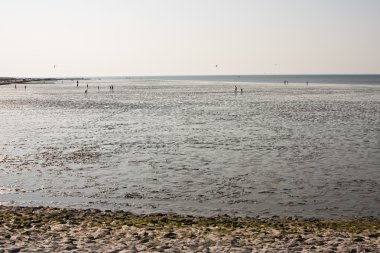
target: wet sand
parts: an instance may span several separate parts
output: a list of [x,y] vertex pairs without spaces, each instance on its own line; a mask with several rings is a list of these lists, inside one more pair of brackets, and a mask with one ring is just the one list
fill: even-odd
[[[270,215],[333,218],[345,216],[380,217],[379,206],[380,186],[379,161],[380,86],[342,85],[288,85],[241,83],[245,93],[234,95],[234,83],[213,81],[117,80],[80,80],[78,88],[75,82],[67,80],[53,84],[36,83],[21,89],[14,89],[13,85],[0,87],[0,201],[17,206],[45,206],[123,210],[142,214],[159,212],[209,216],[223,214],[242,216]],[[115,86],[115,92],[110,91],[109,86]],[[84,93],[88,83],[88,95]]]
[[380,252],[380,220],[375,218],[344,219],[284,218],[276,216],[269,218],[232,218],[228,216],[203,217],[191,216],[182,216],[171,214],[137,215],[128,212],[120,211],[115,212],[92,209],[83,210],[77,209],[64,209],[44,207],[14,207],[0,206],[0,252],[290,252]]

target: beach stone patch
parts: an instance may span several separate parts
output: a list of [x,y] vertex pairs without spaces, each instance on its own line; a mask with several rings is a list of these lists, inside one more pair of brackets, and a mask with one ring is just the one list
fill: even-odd
[[376,218],[344,219],[311,219],[292,217],[247,218],[223,216],[209,217],[185,216],[170,214],[140,215],[121,211],[114,212],[91,209],[85,210],[43,207],[22,207],[0,206],[0,252],[129,252],[380,252],[380,221]]

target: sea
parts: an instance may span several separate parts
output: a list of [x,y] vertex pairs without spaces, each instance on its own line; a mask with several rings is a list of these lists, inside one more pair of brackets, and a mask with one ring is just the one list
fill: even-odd
[[162,213],[208,216],[220,215],[239,216],[292,216],[329,218],[344,217],[380,217],[380,75],[297,75],[253,76],[197,76],[95,77],[77,79],[73,79],[0,86],[0,204],[18,206],[46,206],[76,208],[96,208],[104,210],[124,210],[139,214]]

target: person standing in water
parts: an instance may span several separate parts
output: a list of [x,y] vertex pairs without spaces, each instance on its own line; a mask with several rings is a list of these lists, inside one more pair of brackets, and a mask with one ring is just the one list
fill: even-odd
[[243,94],[243,89],[241,87],[241,94]]
[[78,80],[77,79],[77,83],[76,81],[77,85],[78,88],[79,84]]
[[306,85],[307,87],[309,82],[307,80]]

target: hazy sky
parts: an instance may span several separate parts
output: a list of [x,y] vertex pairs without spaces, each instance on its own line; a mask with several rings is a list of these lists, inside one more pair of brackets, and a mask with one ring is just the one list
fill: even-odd
[[380,0],[0,0],[0,76],[53,76],[156,75],[275,74],[362,73],[380,73]]

